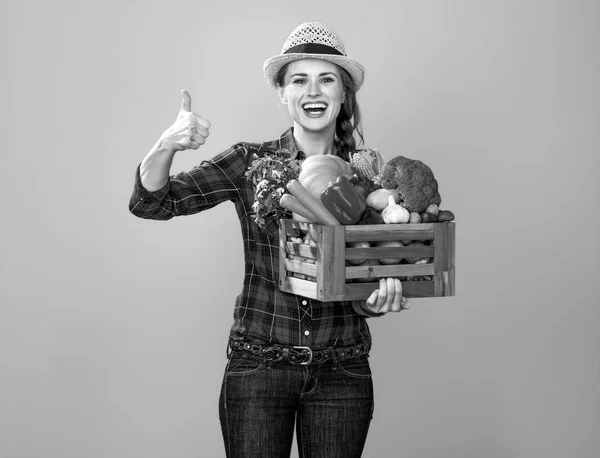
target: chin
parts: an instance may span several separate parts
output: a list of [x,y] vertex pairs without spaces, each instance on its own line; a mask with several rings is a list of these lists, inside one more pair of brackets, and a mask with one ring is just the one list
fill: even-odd
[[320,132],[325,133],[331,129],[335,133],[335,123],[328,122],[324,122],[320,120],[317,122],[309,122],[314,120],[310,120],[307,122],[305,121],[301,123],[297,123],[305,130],[311,132]]

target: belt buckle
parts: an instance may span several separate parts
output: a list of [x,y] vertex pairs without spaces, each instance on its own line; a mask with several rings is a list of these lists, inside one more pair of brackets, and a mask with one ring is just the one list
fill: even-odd
[[300,365],[308,365],[312,362],[313,358],[313,353],[310,347],[304,346],[294,346],[293,348],[296,350],[304,350],[308,351],[308,360],[305,362],[297,363]]

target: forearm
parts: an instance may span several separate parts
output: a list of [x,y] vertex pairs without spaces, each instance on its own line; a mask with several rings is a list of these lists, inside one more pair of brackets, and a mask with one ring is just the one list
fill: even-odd
[[162,189],[168,181],[171,167],[176,150],[166,148],[160,140],[152,147],[152,148],[143,160],[140,166],[140,177],[142,185],[147,191],[152,192]]

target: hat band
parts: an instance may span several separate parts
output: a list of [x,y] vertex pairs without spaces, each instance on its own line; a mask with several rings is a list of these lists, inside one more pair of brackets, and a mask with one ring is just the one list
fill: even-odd
[[314,54],[322,54],[339,55],[343,56],[344,54],[334,48],[327,45],[316,43],[308,43],[304,44],[300,44],[292,47],[283,52],[283,54],[299,53]]

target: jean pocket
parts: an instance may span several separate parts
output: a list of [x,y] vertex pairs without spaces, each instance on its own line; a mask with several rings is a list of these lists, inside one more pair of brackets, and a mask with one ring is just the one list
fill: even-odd
[[252,374],[265,368],[265,362],[263,358],[245,354],[240,354],[237,352],[233,352],[230,357],[226,370],[226,375],[231,376],[243,376]]
[[358,378],[370,378],[372,375],[370,366],[367,355],[364,355],[356,358],[352,358],[341,361],[337,361],[336,367],[343,373],[351,377]]

